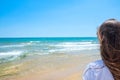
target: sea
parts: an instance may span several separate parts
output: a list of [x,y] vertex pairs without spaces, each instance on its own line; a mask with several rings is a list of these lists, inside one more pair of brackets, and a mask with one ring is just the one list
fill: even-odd
[[87,52],[92,51],[99,50],[99,43],[97,37],[42,37],[38,38],[0,38],[0,63],[4,63],[9,61],[13,61],[19,59],[23,59],[28,56],[32,56],[37,55],[41,56],[45,55],[60,54],[68,54],[73,55],[77,53],[78,54],[86,53]]

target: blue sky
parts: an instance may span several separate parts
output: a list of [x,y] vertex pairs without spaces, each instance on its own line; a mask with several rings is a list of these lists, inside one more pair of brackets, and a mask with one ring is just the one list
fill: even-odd
[[97,27],[105,20],[111,18],[115,18],[119,20],[120,18],[120,0],[0,0],[0,37],[87,37],[96,36]]

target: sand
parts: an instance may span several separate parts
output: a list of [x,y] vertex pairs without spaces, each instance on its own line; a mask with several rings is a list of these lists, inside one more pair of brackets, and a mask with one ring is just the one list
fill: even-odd
[[[100,57],[98,53],[92,54],[88,53],[84,54],[64,54],[60,53],[62,54],[43,55],[44,56],[38,55],[33,57],[33,56],[26,57],[24,60],[18,60],[14,62],[11,62],[9,66],[3,70],[7,72],[5,73],[7,74],[3,76],[0,76],[0,80],[82,80],[82,78],[83,72],[87,64],[98,59],[100,59]],[[10,73],[11,74],[8,74],[6,73]]]

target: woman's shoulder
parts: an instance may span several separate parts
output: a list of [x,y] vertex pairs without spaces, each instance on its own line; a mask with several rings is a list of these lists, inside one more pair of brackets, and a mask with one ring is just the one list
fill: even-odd
[[[112,75],[108,68],[107,67],[102,60],[98,60],[93,62],[92,62],[88,64],[84,72],[83,76],[83,80],[114,80]],[[105,77],[105,75],[106,75],[106,76]],[[109,77],[108,78],[108,76],[109,76]]]
[[103,61],[104,60],[97,60],[93,62],[92,62],[87,65],[87,68],[96,69],[101,69],[105,67],[106,67]]

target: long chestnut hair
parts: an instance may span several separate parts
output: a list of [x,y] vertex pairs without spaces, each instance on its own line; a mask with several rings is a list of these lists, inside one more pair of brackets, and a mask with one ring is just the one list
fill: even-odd
[[115,19],[111,19],[107,20],[101,24],[101,26],[99,28],[97,34],[98,32],[98,36],[100,43],[100,51],[102,59],[107,67],[108,67],[113,76],[115,80],[120,80],[120,22]]

